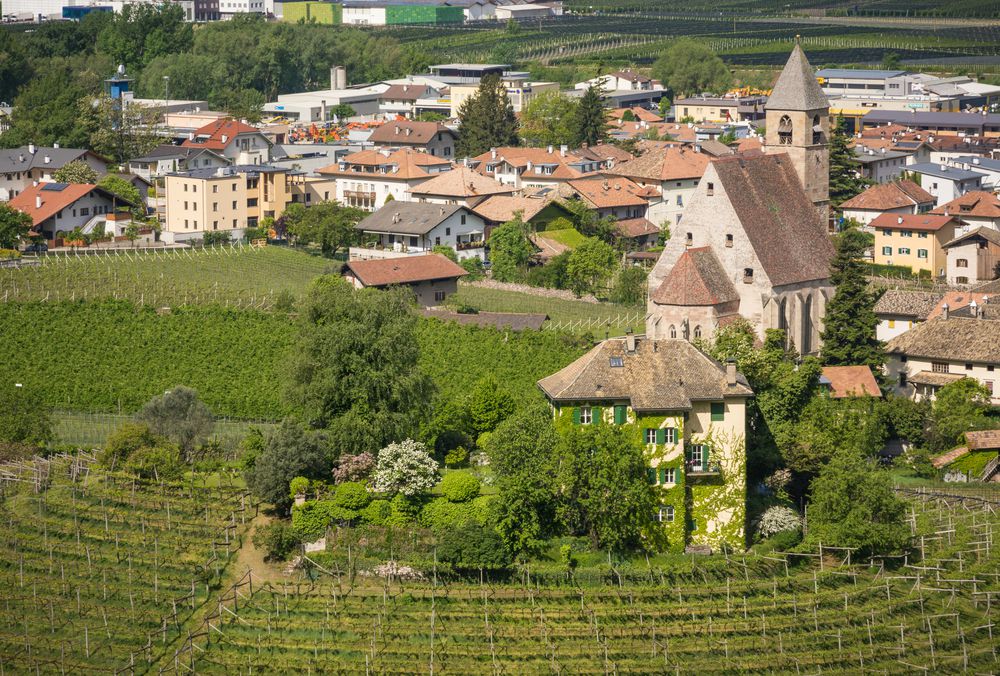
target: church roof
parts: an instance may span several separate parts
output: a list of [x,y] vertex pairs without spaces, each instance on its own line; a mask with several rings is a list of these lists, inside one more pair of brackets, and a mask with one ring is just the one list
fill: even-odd
[[829,262],[834,254],[834,248],[814,204],[808,199],[788,154],[739,156],[716,159],[711,164],[772,286],[779,286],[829,278]]
[[767,110],[810,111],[829,108],[829,103],[818,82],[813,70],[800,45],[796,43],[791,54],[774,87],[765,106]]
[[739,300],[739,296],[729,279],[721,263],[709,247],[701,247],[686,250],[660,285],[651,295],[651,300],[661,305],[695,306],[710,306]]

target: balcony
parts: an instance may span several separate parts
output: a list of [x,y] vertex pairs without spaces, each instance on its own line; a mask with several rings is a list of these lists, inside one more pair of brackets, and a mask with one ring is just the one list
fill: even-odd
[[690,480],[702,480],[721,479],[722,475],[721,465],[716,462],[712,462],[704,463],[700,461],[688,461],[685,465],[685,475]]
[[481,249],[485,247],[485,242],[482,240],[475,240],[477,241],[457,242],[456,247],[457,251],[464,251],[477,249]]
[[361,201],[368,201],[373,202],[376,198],[376,193],[373,191],[366,191],[344,190],[343,193],[345,200],[350,199]]

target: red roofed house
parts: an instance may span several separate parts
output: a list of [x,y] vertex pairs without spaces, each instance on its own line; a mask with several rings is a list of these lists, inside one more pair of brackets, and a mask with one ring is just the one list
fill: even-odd
[[[423,151],[433,156],[451,159],[454,155],[454,147],[457,136],[456,131],[436,122],[419,122],[407,120],[393,120],[378,127],[373,131],[368,140],[377,146],[388,148],[407,148]],[[398,87],[403,85],[393,85]]]
[[336,163],[320,169],[316,172],[323,176],[334,177],[336,181],[335,198],[342,204],[370,211],[375,211],[386,204],[389,197],[397,201],[409,201],[411,189],[440,174],[452,170],[452,165],[449,160],[407,148],[396,150],[366,150],[344,156]]
[[92,232],[103,223],[107,231],[120,236],[118,229],[113,227],[114,220],[107,218],[117,210],[132,207],[139,207],[93,184],[40,183],[24,190],[8,202],[9,206],[32,216],[33,230],[49,240],[55,239],[58,233],[69,233],[78,228],[85,233]]
[[182,146],[188,148],[205,148],[226,157],[232,164],[241,165],[266,164],[270,161],[270,143],[264,134],[257,128],[231,118],[223,118],[203,126],[192,133]]
[[946,256],[944,245],[954,238],[957,230],[963,224],[956,218],[944,215],[922,214],[887,214],[875,218],[870,224],[875,233],[875,263],[908,267],[915,273],[927,270],[933,277],[944,276],[946,269]]
[[820,384],[826,391],[831,398],[864,397],[881,398],[882,394],[871,368],[863,365],[855,366],[829,366],[823,367],[820,379]]
[[948,284],[964,285],[995,280],[1000,262],[1000,231],[989,227],[981,226],[969,232],[960,235],[944,245],[947,261],[946,270]]
[[419,304],[426,307],[439,305],[445,301],[447,296],[457,292],[457,280],[467,273],[463,268],[441,254],[428,254],[423,255],[367,260],[357,260],[346,263],[343,275],[355,288],[386,288],[392,286],[408,286],[413,290]]
[[932,210],[932,214],[949,215],[961,218],[962,222],[968,225],[970,230],[978,226],[986,226],[1000,231],[1000,197],[991,192],[983,191],[970,191],[959,197]]
[[844,218],[853,219],[865,227],[883,213],[898,214],[914,214],[923,213],[933,209],[936,199],[913,181],[903,180],[895,182],[876,184],[850,199],[843,202],[839,208]]
[[481,173],[494,179],[502,184],[509,185],[519,190],[527,187],[550,188],[571,180],[587,177],[603,169],[607,163],[604,158],[594,156],[589,152],[570,151],[567,146],[556,147],[549,146],[545,148],[519,147],[507,147],[495,148],[472,159],[474,168]]
[[617,165],[606,173],[627,177],[640,185],[657,189],[661,195],[651,199],[647,218],[658,226],[667,221],[671,226],[680,225],[686,204],[690,201],[711,157],[707,154],[688,148],[663,147],[652,149],[637,158]]

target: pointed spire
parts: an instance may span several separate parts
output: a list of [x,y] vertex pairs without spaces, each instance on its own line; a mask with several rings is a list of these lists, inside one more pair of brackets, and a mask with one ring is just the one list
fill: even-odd
[[809,111],[829,108],[829,103],[818,82],[812,68],[801,47],[799,37],[796,35],[796,42],[789,58],[766,104],[766,110]]

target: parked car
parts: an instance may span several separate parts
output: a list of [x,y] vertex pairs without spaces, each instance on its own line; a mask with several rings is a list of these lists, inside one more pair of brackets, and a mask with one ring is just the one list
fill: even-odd
[[26,246],[23,251],[25,253],[45,253],[48,251],[48,247],[47,243],[41,242],[33,243]]

